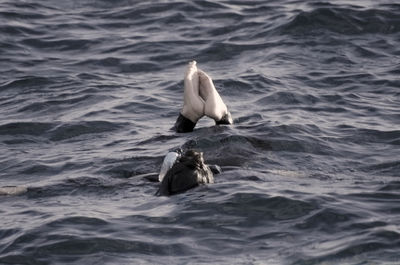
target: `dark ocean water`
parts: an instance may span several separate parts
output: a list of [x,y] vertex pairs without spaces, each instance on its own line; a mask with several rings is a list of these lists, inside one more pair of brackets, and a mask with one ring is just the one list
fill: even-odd
[[[400,4],[396,1],[228,1],[168,1],[22,0],[0,2],[0,186],[18,186],[28,190],[18,195],[0,196],[0,264],[365,264],[400,264]],[[182,103],[183,75],[187,61],[196,59],[199,67],[210,74],[233,115],[235,125],[217,127],[208,119],[201,120],[193,133],[177,134],[171,130]],[[216,184],[199,187],[174,197],[156,197],[157,183],[150,182],[143,177],[157,174],[167,150],[180,146],[191,147],[204,152],[206,162],[221,165],[223,173],[216,176]]]

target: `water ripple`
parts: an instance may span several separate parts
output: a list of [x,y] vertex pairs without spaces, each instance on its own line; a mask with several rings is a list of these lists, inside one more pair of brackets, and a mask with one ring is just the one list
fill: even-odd
[[[3,226],[0,230],[0,263],[12,264],[93,263],[116,264],[167,264],[176,263],[259,264],[397,264],[399,260],[399,171],[400,115],[399,108],[400,38],[400,6],[389,0],[375,1],[285,1],[236,0],[206,1],[62,1],[46,0],[39,3],[28,1],[1,1],[0,10],[0,210]],[[217,88],[232,114],[235,122],[234,126],[214,126],[213,120],[202,118],[192,134],[179,134],[171,130],[182,104],[184,65],[195,58],[199,67],[211,75]],[[147,180],[157,175],[164,156],[169,150],[178,147],[193,148],[203,152],[206,163],[220,165],[222,169],[213,185],[201,186],[182,194],[168,198],[154,196],[159,184]]]

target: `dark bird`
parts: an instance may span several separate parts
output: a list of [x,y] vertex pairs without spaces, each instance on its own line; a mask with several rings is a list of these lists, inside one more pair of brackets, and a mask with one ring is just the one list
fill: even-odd
[[167,196],[183,192],[195,187],[201,184],[214,183],[214,178],[213,173],[208,165],[204,164],[203,153],[192,150],[188,150],[181,156],[167,172],[160,185],[160,187],[156,194],[162,196]]

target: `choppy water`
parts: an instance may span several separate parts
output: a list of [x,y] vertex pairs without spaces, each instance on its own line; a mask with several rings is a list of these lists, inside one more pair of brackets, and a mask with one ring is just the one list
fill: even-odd
[[[0,187],[14,185],[28,188],[26,192],[18,196],[0,196],[0,264],[183,264],[187,263],[248,264],[400,264],[400,5],[392,1],[124,1],[25,0],[27,1],[0,1]],[[193,133],[179,135],[171,130],[182,102],[182,80],[185,64],[195,58],[200,67],[211,75],[234,117],[235,126],[215,127],[210,120],[202,119]],[[173,197],[156,197],[157,183],[148,182],[143,176],[157,173],[168,149],[183,145],[204,151],[207,162],[219,164],[224,172],[217,176],[215,184],[201,187]]]

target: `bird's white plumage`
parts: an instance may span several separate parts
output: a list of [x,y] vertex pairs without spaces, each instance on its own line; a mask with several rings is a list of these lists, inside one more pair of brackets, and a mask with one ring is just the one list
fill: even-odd
[[159,180],[161,183],[163,179],[170,168],[172,168],[172,167],[180,155],[176,152],[170,152],[165,156],[159,175]]

